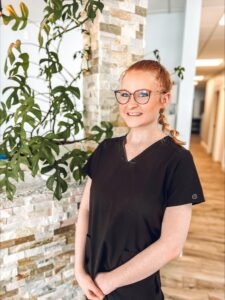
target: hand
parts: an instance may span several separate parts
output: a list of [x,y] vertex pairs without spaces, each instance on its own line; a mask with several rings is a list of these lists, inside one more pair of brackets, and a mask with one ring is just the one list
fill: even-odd
[[89,300],[103,300],[105,296],[101,290],[95,283],[92,279],[90,275],[84,271],[82,271],[78,273],[80,274],[76,274],[76,279],[78,283],[85,295]]
[[106,295],[112,292],[116,288],[113,285],[112,281],[111,274],[110,272],[100,272],[102,273],[98,273],[95,278],[94,281],[97,285],[102,291],[105,295]]

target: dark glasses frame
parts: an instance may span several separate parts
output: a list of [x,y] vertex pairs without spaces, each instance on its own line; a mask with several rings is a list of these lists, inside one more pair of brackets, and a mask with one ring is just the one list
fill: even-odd
[[[132,93],[125,89],[118,90],[114,90],[115,97],[118,103],[124,105],[122,104],[127,104],[129,101],[131,97],[132,94],[133,96],[135,101],[139,104],[146,104],[148,103],[152,93],[157,93],[164,94],[167,92],[161,91],[150,91],[152,90],[141,88],[143,89],[140,89],[136,90]],[[147,100],[148,101],[142,102],[140,102],[136,99],[135,94],[136,92],[140,92],[138,91],[145,91],[149,92],[149,96]],[[125,102],[120,102],[118,99],[117,94],[121,92],[122,91],[127,92],[129,95],[129,97],[127,97],[127,101]]]

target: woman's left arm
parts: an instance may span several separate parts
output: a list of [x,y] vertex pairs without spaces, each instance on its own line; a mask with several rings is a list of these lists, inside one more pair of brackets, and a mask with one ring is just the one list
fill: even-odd
[[108,294],[117,288],[143,280],[157,271],[169,262],[179,256],[186,240],[190,224],[192,212],[192,203],[181,205],[167,207],[164,214],[162,225],[160,238],[135,256],[127,262],[113,270],[109,272],[101,273],[97,274],[95,280],[97,284],[102,290],[104,294]]

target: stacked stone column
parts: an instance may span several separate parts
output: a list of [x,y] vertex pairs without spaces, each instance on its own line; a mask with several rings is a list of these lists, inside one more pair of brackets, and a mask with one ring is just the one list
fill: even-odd
[[99,13],[94,22],[89,24],[87,29],[90,31],[90,35],[91,57],[89,62],[90,68],[90,72],[84,76],[84,109],[85,129],[88,130],[95,125],[100,125],[101,121],[111,121],[115,127],[121,127],[125,126],[119,115],[117,103],[114,96],[113,90],[118,88],[120,75],[129,65],[138,60],[143,59],[144,55],[144,33],[147,11],[148,0],[133,0],[125,1],[103,1],[104,7],[102,14]]

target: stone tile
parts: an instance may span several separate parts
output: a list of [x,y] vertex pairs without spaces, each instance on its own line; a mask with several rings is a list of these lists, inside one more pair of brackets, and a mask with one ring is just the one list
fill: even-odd
[[19,260],[23,258],[24,258],[25,254],[24,251],[20,251],[22,252],[13,253],[15,254],[8,255],[3,258],[3,262],[5,266],[6,265],[10,264],[15,263]]
[[15,239],[11,240],[7,240],[3,242],[0,242],[0,249],[8,248],[15,245]]
[[9,291],[1,295],[2,299],[12,299],[10,298],[18,294],[18,289],[14,289],[14,290]]
[[103,31],[113,34],[117,35],[121,35],[121,28],[118,26],[111,24],[100,23],[100,30]]
[[142,41],[143,37],[143,32],[136,31],[136,37],[137,39],[141,39]]
[[110,12],[111,16],[114,17],[124,20],[129,21],[131,21],[133,17],[130,13],[122,10],[115,9],[111,9]]
[[11,280],[11,278],[15,277],[17,274],[17,266],[13,264],[14,265],[8,266],[4,266],[4,265],[0,267],[0,281],[7,280]]
[[54,235],[55,235],[67,232],[70,230],[74,230],[74,224],[73,224],[59,228],[55,229],[54,231]]
[[13,209],[11,208],[7,208],[5,209],[1,209],[0,212],[0,219],[4,218],[8,218],[12,216]]
[[135,14],[145,17],[147,16],[147,9],[143,7],[137,6],[135,6]]

